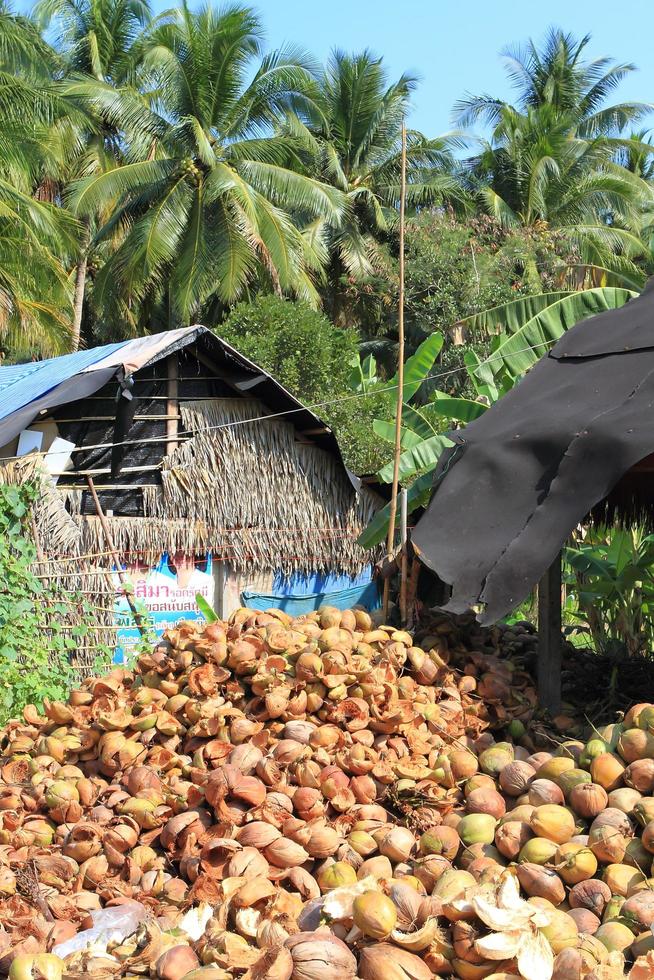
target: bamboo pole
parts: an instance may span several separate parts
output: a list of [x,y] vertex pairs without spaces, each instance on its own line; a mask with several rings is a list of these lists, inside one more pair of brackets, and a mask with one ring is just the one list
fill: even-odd
[[[398,318],[398,379],[396,413],[394,461],[391,499],[390,504],[389,527],[387,539],[387,552],[390,558],[394,547],[399,477],[399,463],[401,443],[401,433],[404,375],[404,251],[405,221],[406,175],[406,127],[403,121],[402,128],[400,204],[399,227],[399,295]],[[388,615],[389,591],[390,579],[386,579],[384,586],[383,606],[384,620]]]
[[99,518],[109,551],[116,567],[116,571],[128,604],[132,613],[136,625],[143,638],[147,638],[147,630],[143,623],[142,618],[138,612],[128,586],[128,579],[122,567],[112,536],[99,500],[93,480],[91,476],[87,476],[88,487],[91,493],[96,511]]
[[400,532],[401,550],[400,583],[400,612],[402,625],[406,625],[407,619],[407,538],[408,496],[406,488],[402,488],[400,495]]

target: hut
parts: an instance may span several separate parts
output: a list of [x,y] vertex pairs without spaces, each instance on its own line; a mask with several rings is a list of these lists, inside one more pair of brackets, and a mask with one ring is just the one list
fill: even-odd
[[450,434],[454,444],[439,460],[430,505],[414,529],[411,540],[422,561],[450,587],[451,595],[445,608],[456,614],[473,609],[482,623],[494,624],[523,601],[539,581],[539,690],[542,704],[555,711],[560,701],[561,633],[561,548],[575,527],[592,518],[628,522],[643,519],[651,524],[654,511],[654,424],[654,282],[650,282],[642,294],[623,307],[586,319],[570,329],[516,386],[466,429]]
[[206,328],[197,326],[83,351],[49,360],[0,368],[0,467],[5,479],[21,479],[37,457],[47,476],[36,527],[43,559],[62,582],[95,593],[104,581],[107,607],[113,604],[115,553],[136,581],[136,597],[146,600],[163,625],[183,615],[196,614],[195,593],[200,590],[223,617],[245,601],[257,607],[280,606],[296,613],[326,601],[345,606],[360,601],[374,608],[378,593],[371,576],[371,557],[355,540],[378,506],[377,497],[346,468],[332,430],[268,374]]

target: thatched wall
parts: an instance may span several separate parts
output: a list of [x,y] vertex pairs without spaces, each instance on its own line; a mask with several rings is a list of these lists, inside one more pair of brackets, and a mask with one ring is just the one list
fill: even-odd
[[[65,499],[47,474],[42,472],[37,455],[4,462],[0,467],[0,483],[17,485],[28,481],[38,483],[39,494],[33,505],[31,527],[38,555],[44,559],[35,563],[32,570],[41,580],[56,590],[59,605],[63,604],[67,611],[63,614],[60,609],[48,616],[49,607],[46,603],[44,608],[48,629],[53,631],[77,625],[85,621],[91,628],[88,636],[82,639],[79,647],[71,659],[81,677],[92,672],[101,646],[113,648],[115,636],[113,627],[115,591],[104,560],[94,561],[88,558],[83,547],[83,537],[79,523],[66,509]],[[81,603],[87,603],[86,616]]]

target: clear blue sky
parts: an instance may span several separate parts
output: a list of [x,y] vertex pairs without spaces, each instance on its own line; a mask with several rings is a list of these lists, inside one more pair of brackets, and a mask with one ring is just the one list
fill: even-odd
[[650,0],[521,0],[320,0],[261,0],[255,4],[261,14],[273,47],[287,40],[296,41],[323,59],[335,45],[352,51],[367,46],[382,56],[395,77],[406,69],[417,73],[422,80],[415,94],[411,124],[432,136],[450,129],[450,108],[466,91],[510,97],[510,88],[504,77],[499,52],[505,45],[543,36],[552,24],[581,36],[590,32],[593,37],[588,49],[593,57],[608,55],[621,61],[635,63],[639,70],[618,89],[619,99],[654,102],[654,3]]
[[[511,91],[503,73],[499,53],[505,45],[542,37],[549,26],[558,26],[579,36],[591,32],[590,56],[596,57],[608,55],[625,62],[633,62],[640,69],[619,88],[617,99],[654,102],[654,2],[648,0],[520,0],[325,0],[248,0],[260,12],[271,48],[292,40],[324,60],[334,46],[353,51],[368,47],[383,57],[393,78],[407,69],[422,78],[415,95],[410,123],[432,137],[449,129],[451,105],[467,91],[509,98]],[[151,0],[156,13],[173,5],[174,0]],[[17,9],[29,10],[32,0],[15,0]],[[654,115],[648,121],[654,128]]]

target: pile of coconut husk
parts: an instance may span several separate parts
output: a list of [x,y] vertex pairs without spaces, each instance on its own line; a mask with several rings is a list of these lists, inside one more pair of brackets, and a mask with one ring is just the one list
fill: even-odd
[[533,980],[619,977],[632,967],[633,980],[642,980],[654,951],[651,867],[654,835],[654,707],[641,705],[589,740],[541,744],[533,683],[521,666],[536,640],[527,625],[483,630],[471,620],[435,616],[417,635],[374,623],[365,611],[325,609],[294,619],[279,611],[238,610],[226,623],[183,624],[133,666],[87,680],[64,702],[26,707],[23,719],[5,725],[0,744],[0,968],[12,977],[156,977],[165,980],[428,980],[433,976]]

